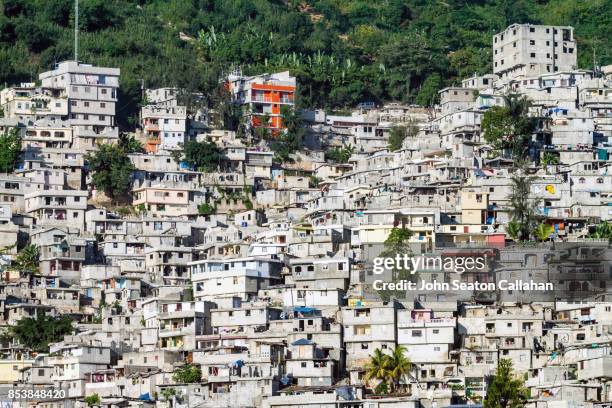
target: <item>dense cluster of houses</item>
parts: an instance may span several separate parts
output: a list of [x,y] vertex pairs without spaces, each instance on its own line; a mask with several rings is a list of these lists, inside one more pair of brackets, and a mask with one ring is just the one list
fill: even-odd
[[[292,154],[292,161],[279,164],[265,142],[211,126],[210,112],[182,106],[180,89],[147,89],[138,137],[145,152],[131,154],[133,211],[101,205],[83,157],[103,143],[118,143],[117,110],[120,70],[67,61],[40,75],[38,83],[26,83],[0,91],[0,131],[17,130],[22,138],[22,161],[12,173],[0,174],[0,234],[2,277],[0,284],[0,326],[4,330],[25,318],[68,315],[74,319],[74,332],[40,353],[27,349],[15,338],[0,337],[0,389],[62,389],[64,399],[43,398],[27,403],[40,408],[87,406],[86,397],[99,396],[95,405],[110,407],[389,407],[428,408],[482,404],[500,359],[509,359],[531,395],[525,404],[533,408],[608,407],[612,404],[612,300],[606,292],[610,274],[608,238],[592,238],[597,225],[612,218],[612,175],[608,171],[612,132],[612,67],[577,70],[573,28],[515,24],[493,37],[494,73],[465,79],[460,86],[440,90],[440,104],[430,108],[393,103],[378,107],[365,103],[346,116],[320,111],[304,112],[304,148]],[[424,291],[384,296],[373,289],[373,260],[381,255],[391,231],[403,228],[412,232],[406,243],[412,254],[452,257],[486,256],[495,261],[482,270],[464,273],[441,268],[418,271],[422,281],[533,279],[557,284],[555,292],[534,294],[529,291]],[[519,244],[511,240],[506,227],[512,218],[511,177],[516,171],[512,159],[493,150],[481,133],[480,123],[486,110],[503,104],[508,93],[524,94],[531,102],[530,115],[539,120],[530,145],[528,170],[533,178],[529,195],[542,222],[552,227],[547,243]],[[233,73],[226,84],[234,102],[243,106],[248,129],[264,126],[283,133],[282,107],[293,108],[297,80],[285,72],[249,77]],[[374,393],[377,378],[368,379],[369,362],[376,349],[388,353],[400,344],[413,365],[393,393]],[[189,140],[213,141],[224,156],[214,172],[201,172],[175,158]],[[38,271],[28,272],[9,266],[26,243],[39,248]],[[408,133],[399,150],[389,149],[389,136],[400,126]],[[353,148],[347,162],[325,160],[325,151]],[[194,381],[178,381],[176,373],[186,367],[196,367],[202,375]]]

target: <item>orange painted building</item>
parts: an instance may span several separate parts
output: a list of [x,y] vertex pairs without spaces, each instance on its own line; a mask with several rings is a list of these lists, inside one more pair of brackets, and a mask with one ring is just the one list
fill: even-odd
[[[281,73],[258,75],[260,76],[246,77],[239,74],[233,74],[228,77],[228,88],[232,94],[234,100],[244,106],[248,107],[249,123],[251,127],[260,127],[265,125],[273,131],[278,131],[284,128],[281,117],[281,110],[284,105],[294,109],[296,86],[296,78],[289,75],[289,70]],[[263,123],[267,118],[267,124]]]

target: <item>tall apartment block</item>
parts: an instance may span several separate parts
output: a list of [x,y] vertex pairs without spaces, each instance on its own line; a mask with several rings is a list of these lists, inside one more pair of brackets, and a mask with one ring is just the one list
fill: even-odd
[[44,88],[63,89],[68,99],[68,120],[74,130],[74,136],[79,139],[79,147],[90,149],[94,148],[99,143],[106,143],[115,141],[118,137],[118,130],[115,119],[117,95],[119,84],[120,69],[116,68],[97,67],[72,61],[65,61],[58,64],[54,70],[41,73],[39,77]]
[[293,108],[296,88],[296,78],[289,75],[289,70],[285,72],[248,77],[245,77],[239,74],[233,74],[228,77],[228,86],[233,98],[235,102],[239,103],[248,109],[247,115],[249,116],[249,126],[254,127],[261,127],[264,123],[264,117],[269,118],[266,126],[273,131],[277,131],[284,128],[281,118],[281,108],[283,105]]
[[503,82],[518,77],[528,77],[557,72],[575,70],[577,65],[577,53],[576,44],[573,34],[573,28],[568,26],[546,26],[526,24],[513,24],[502,32],[493,36],[493,72],[498,75]]

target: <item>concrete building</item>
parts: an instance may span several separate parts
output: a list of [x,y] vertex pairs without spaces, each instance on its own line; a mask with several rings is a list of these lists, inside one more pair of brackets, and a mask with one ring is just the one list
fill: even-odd
[[566,26],[544,26],[528,24],[513,24],[500,33],[493,36],[493,73],[499,76],[502,81],[506,81],[520,77],[531,77],[561,71],[570,71],[577,68],[577,50],[572,27]]

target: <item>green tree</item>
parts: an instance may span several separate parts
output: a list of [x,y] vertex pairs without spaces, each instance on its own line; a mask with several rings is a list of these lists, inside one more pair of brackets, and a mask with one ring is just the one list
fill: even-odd
[[215,143],[206,141],[202,142],[198,142],[193,140],[186,142],[184,150],[184,160],[186,163],[200,171],[209,172],[215,171],[221,164],[225,157],[222,151]]
[[198,208],[198,214],[201,215],[210,215],[216,213],[216,205],[207,203],[203,203],[198,205],[197,210]]
[[559,159],[558,155],[555,154],[550,152],[544,152],[542,155],[541,162],[543,166],[554,165],[559,164]]
[[99,395],[97,394],[91,394],[93,395],[86,396],[84,399],[85,403],[90,407],[96,406],[100,405],[101,401],[101,399]]
[[517,408],[524,407],[529,392],[524,388],[522,381],[516,378],[513,372],[512,361],[509,359],[501,359],[498,363],[495,376],[487,389],[486,397],[484,401],[484,408]]
[[166,387],[162,389],[161,394],[164,398],[164,400],[168,402],[171,408],[172,407],[173,399],[173,398],[176,394],[176,390],[170,387]]
[[506,226],[506,231],[509,236],[515,241],[519,240],[520,234],[521,232],[519,223],[513,220],[511,220]]
[[173,375],[173,379],[178,383],[193,383],[201,381],[201,369],[193,365],[187,364],[182,367],[176,370]]
[[391,386],[390,392],[398,392],[400,380],[412,370],[412,362],[405,356],[406,348],[403,346],[396,346],[389,354],[385,354],[379,349],[375,349],[368,362],[365,367],[366,371],[365,376],[366,381],[377,380],[378,382],[376,389],[378,393],[384,389],[387,392],[389,383]]
[[426,78],[421,87],[416,97],[416,103],[423,106],[432,106],[439,101],[439,96],[438,91],[443,88],[443,81],[439,73],[433,73]]
[[529,110],[531,103],[527,97],[516,94],[504,95],[504,106],[494,106],[485,112],[482,119],[481,127],[485,140],[499,150],[506,149],[510,149],[514,158],[520,160],[526,157],[530,138],[536,127],[536,122],[534,118],[529,116]]
[[399,150],[402,146],[404,141],[407,137],[412,137],[416,136],[419,130],[418,126],[414,124],[410,124],[407,126],[395,126],[391,128],[389,139],[389,149],[393,151]]
[[391,128],[389,139],[389,150],[394,151],[399,150],[402,146],[403,142],[407,136],[407,130],[405,126],[395,126]]
[[21,151],[21,138],[17,129],[14,128],[0,136],[0,171],[7,173],[12,172],[19,160]]
[[337,163],[347,163],[355,150],[354,146],[350,145],[345,145],[342,147],[335,147],[325,152],[325,159]]
[[96,152],[89,153],[84,157],[92,174],[92,183],[98,189],[103,191],[109,198],[114,199],[126,194],[130,191],[131,183],[131,175],[135,168],[133,164],[122,147],[110,144],[102,144]]
[[549,224],[544,223],[540,223],[534,228],[533,233],[536,238],[538,241],[543,242],[549,239],[551,234],[554,232],[554,228]]
[[[401,259],[405,255],[408,257],[412,256],[412,252],[409,242],[414,233],[410,230],[406,228],[393,228],[384,243],[384,247],[378,258],[391,258],[395,259],[399,256]],[[412,281],[416,279],[416,271],[412,271],[394,264],[394,267],[389,271],[391,281],[407,280]],[[400,290],[390,290],[386,289],[377,291],[382,300],[387,301],[394,297],[399,298],[404,298],[407,292]]]
[[285,129],[274,139],[270,143],[271,150],[275,152],[275,159],[279,162],[285,162],[290,160],[290,154],[294,153],[300,149],[302,145],[302,139],[304,134],[304,130],[300,114],[293,109],[285,105],[281,107],[281,122]]
[[511,192],[509,198],[510,210],[512,217],[512,221],[516,222],[519,231],[518,236],[518,240],[528,240],[531,232],[534,228],[535,224],[536,203],[529,198],[533,177],[525,175],[520,170],[511,177]]
[[30,244],[21,249],[17,255],[15,259],[15,263],[14,267],[18,268],[20,270],[32,273],[38,272],[39,260],[39,250],[37,246],[33,244]]
[[[575,27],[579,68],[592,69],[594,49],[598,66],[612,64],[610,12],[608,1],[529,0],[505,1],[483,0],[476,2],[435,2],[396,0],[314,1],[303,7],[298,1],[192,0],[135,0],[127,2],[96,0],[83,0],[80,9],[80,58],[95,65],[121,68],[117,121],[123,131],[133,130],[138,123],[138,114],[142,101],[141,78],[148,88],[173,86],[201,93],[203,106],[222,116],[223,107],[218,96],[220,79],[239,65],[246,76],[288,70],[299,79],[298,96],[302,108],[343,108],[364,101],[396,101],[431,104],[437,89],[474,73],[489,72],[491,67],[491,33],[499,32],[512,23],[536,22],[551,25],[571,25]],[[72,2],[65,0],[5,0],[0,18],[0,83],[12,84],[29,81],[41,71],[51,69],[54,63],[72,57]],[[235,128],[235,116],[230,113],[226,128]],[[158,61],[174,61],[164,65]]]
[[9,328],[10,334],[21,344],[26,347],[35,351],[42,352],[48,351],[49,344],[62,340],[64,335],[69,334],[73,332],[72,321],[68,316],[52,317],[40,312],[36,318],[22,318],[13,326]]
[[381,350],[377,348],[374,351],[365,367],[365,379],[368,383],[372,380],[377,380],[382,383],[386,383],[389,378],[389,373],[387,369],[388,365],[388,356],[384,354]]
[[596,225],[593,231],[589,234],[589,238],[604,239],[612,240],[612,223],[606,220]]
[[119,145],[127,154],[134,153],[140,153],[144,152],[144,148],[141,142],[132,135],[126,134],[121,134],[119,138]]
[[391,381],[393,391],[397,393],[399,386],[400,380],[412,370],[412,364],[410,359],[405,356],[406,348],[398,344],[387,357],[387,367],[388,375]]

